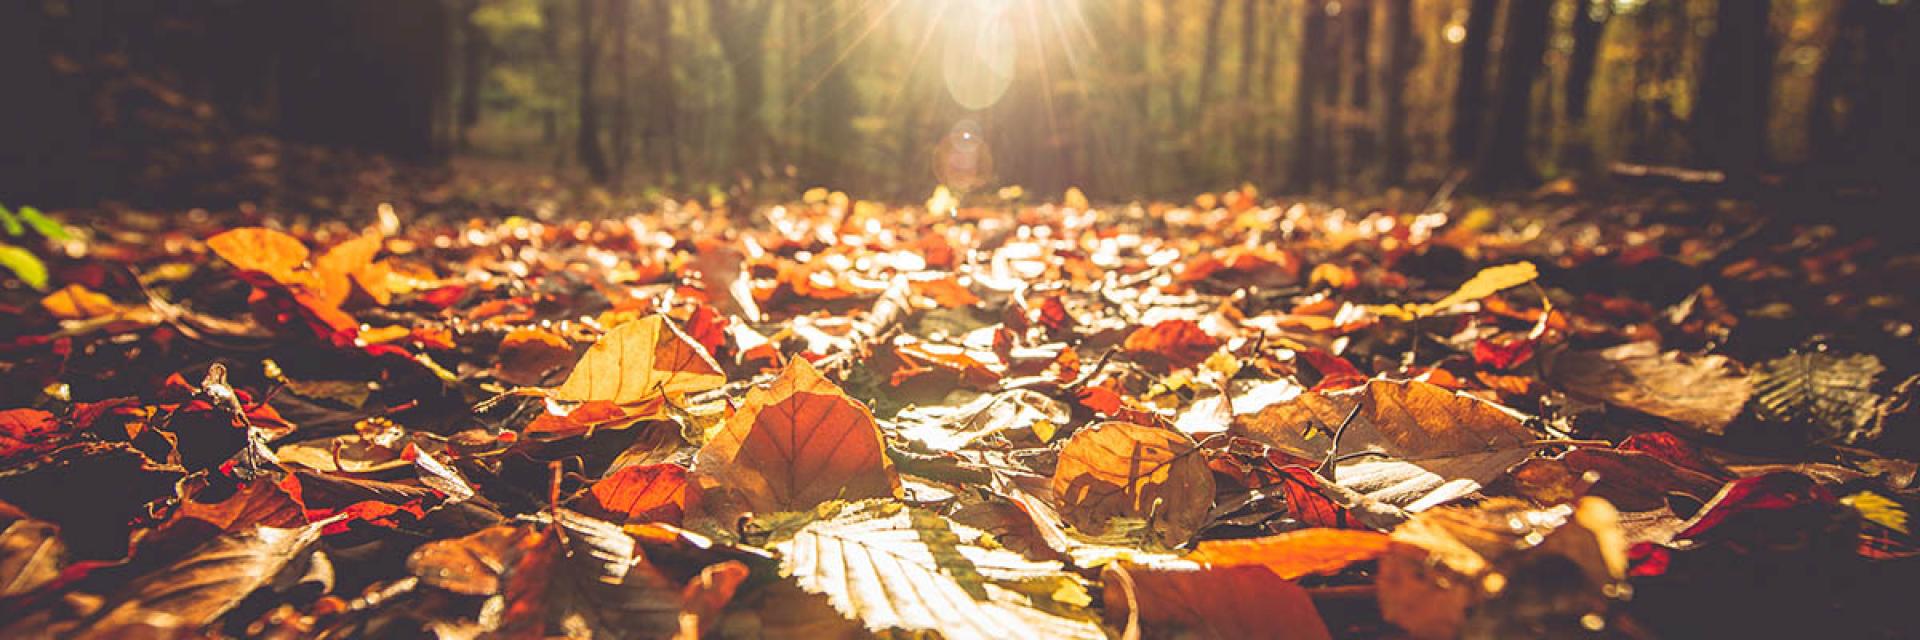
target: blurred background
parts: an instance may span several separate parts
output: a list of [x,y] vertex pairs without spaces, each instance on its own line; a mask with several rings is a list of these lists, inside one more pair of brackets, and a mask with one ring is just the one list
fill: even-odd
[[1920,12],[1907,0],[247,0],[9,0],[0,11],[0,201],[74,205],[107,199],[150,205],[221,206],[324,183],[367,181],[367,165],[407,181],[531,171],[609,193],[755,196],[823,185],[868,198],[919,201],[940,183],[968,193],[1020,185],[1027,193],[1056,195],[1074,185],[1100,201],[1175,195],[1251,184],[1269,193],[1368,194],[1403,186],[1420,193],[1453,184],[1485,192],[1531,188],[1558,177],[1626,176],[1710,184],[1730,194],[1813,193],[1883,202],[1911,201],[1920,154],[1915,99],[1920,76]]

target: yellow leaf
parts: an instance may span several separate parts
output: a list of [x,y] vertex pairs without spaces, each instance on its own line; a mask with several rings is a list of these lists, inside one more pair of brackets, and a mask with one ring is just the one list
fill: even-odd
[[581,358],[570,375],[553,394],[556,399],[568,401],[609,401],[623,405],[635,404],[659,395],[671,397],[695,394],[716,389],[727,382],[719,366],[702,346],[694,342],[664,317],[656,314],[614,327]]
[[1455,291],[1439,301],[1422,307],[1423,315],[1429,315],[1456,305],[1490,296],[1503,290],[1531,282],[1538,277],[1537,268],[1530,262],[1523,261],[1510,264],[1484,268]]
[[305,283],[304,274],[298,272],[309,256],[309,250],[301,241],[288,234],[264,228],[253,227],[234,229],[223,232],[207,239],[207,246],[222,259],[240,269],[259,271],[284,284]]
[[1841,502],[1859,512],[1863,519],[1903,534],[1909,534],[1907,523],[1908,517],[1902,506],[1897,502],[1873,492],[1864,491],[1841,498]]
[[1086,196],[1078,186],[1068,188],[1063,197],[1063,207],[1069,209],[1084,211],[1090,208],[1090,204]]

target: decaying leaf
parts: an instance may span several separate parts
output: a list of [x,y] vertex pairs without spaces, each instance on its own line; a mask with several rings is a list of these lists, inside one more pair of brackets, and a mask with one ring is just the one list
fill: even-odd
[[67,563],[66,547],[59,537],[59,528],[49,523],[26,519],[19,519],[5,524],[0,530],[0,599],[28,593],[56,579]]
[[[1242,433],[1268,443],[1289,454],[1312,460],[1334,459],[1330,475],[1338,484],[1390,505],[1416,512],[1469,495],[1541,447],[1536,435],[1509,409],[1424,382],[1375,380],[1359,388],[1332,392],[1310,392],[1243,417],[1234,426]],[[1361,407],[1335,447],[1335,430],[1357,406]]]
[[859,503],[847,505],[827,519],[813,522],[776,547],[782,555],[781,573],[792,576],[805,591],[824,595],[841,614],[861,620],[869,630],[933,631],[954,640],[990,640],[1000,638],[1105,638],[1104,634],[1083,609],[1089,597],[1079,579],[1056,563],[1030,561],[1011,551],[983,546],[982,532],[935,514],[888,503]]
[[1878,434],[1872,429],[1881,398],[1871,390],[1877,378],[1885,368],[1875,356],[1867,354],[1842,356],[1823,351],[1807,351],[1780,357],[1760,364],[1752,374],[1753,397],[1760,417],[1766,421],[1812,425],[1820,429],[1822,437],[1852,443],[1871,439]]
[[1551,369],[1551,379],[1569,394],[1615,405],[1655,416],[1706,433],[1719,434],[1737,417],[1754,390],[1749,380],[1730,371],[1728,359],[1721,356],[1688,357],[1676,352],[1661,353],[1657,345],[1639,341],[1599,351],[1576,351],[1559,355]]
[[1214,485],[1211,474],[1191,439],[1180,432],[1119,422],[1105,422],[1077,430],[1062,448],[1051,484],[1062,515],[1074,527],[1096,534],[1103,531],[1108,520],[1115,517],[1144,518],[1168,545],[1184,544],[1205,522],[1213,503]]
[[750,391],[742,404],[695,457],[704,488],[721,488],[755,512],[795,511],[808,509],[827,500],[898,496],[902,487],[885,452],[880,432],[869,410],[822,376],[803,358],[795,358],[769,386]]
[[1123,346],[1129,352],[1155,357],[1174,369],[1189,367],[1202,362],[1219,348],[1221,341],[1210,335],[1197,323],[1191,320],[1175,319],[1164,321],[1138,329],[1128,335]]
[[1517,501],[1493,500],[1472,508],[1441,508],[1418,515],[1392,532],[1393,548],[1382,558],[1378,586],[1383,617],[1419,638],[1507,637],[1603,630],[1609,605],[1626,575],[1628,546],[1619,528],[1618,513],[1603,499],[1585,498],[1574,504],[1533,511]]
[[607,401],[623,405],[632,405],[657,397],[681,397],[713,390],[726,383],[726,377],[709,353],[663,316],[653,315],[616,326],[590,348],[575,365],[572,373],[553,393],[554,398],[570,402]]
[[547,376],[575,361],[573,347],[562,337],[544,329],[536,328],[522,328],[510,332],[500,341],[495,369],[502,380],[518,385],[538,385],[545,381]]
[[1110,565],[1103,571],[1104,593],[1108,622],[1117,628],[1152,625],[1157,637],[1187,637],[1172,632],[1181,630],[1195,637],[1233,639],[1317,640],[1332,637],[1306,589],[1258,565],[1205,568],[1187,561],[1142,565],[1123,562]]

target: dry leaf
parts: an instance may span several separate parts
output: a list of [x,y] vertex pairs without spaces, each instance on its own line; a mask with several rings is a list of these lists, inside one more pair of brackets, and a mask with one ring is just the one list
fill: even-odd
[[1146,518],[1165,544],[1182,545],[1205,523],[1213,504],[1214,482],[1203,456],[1197,454],[1194,442],[1183,433],[1122,422],[1106,422],[1079,429],[1062,447],[1051,484],[1063,518],[1075,527],[1097,535],[1103,531],[1109,519],[1117,517]]
[[1139,565],[1122,562],[1107,566],[1103,573],[1104,593],[1108,622],[1117,628],[1133,628],[1134,624],[1150,625],[1155,631],[1154,637],[1189,637],[1231,639],[1317,640],[1332,637],[1306,589],[1257,565],[1207,568],[1186,562]]
[[65,543],[59,538],[59,528],[50,523],[27,519],[19,519],[6,524],[0,531],[0,599],[28,593],[56,579],[68,562]]
[[1738,416],[1754,389],[1749,380],[1730,371],[1728,358],[1720,356],[1687,357],[1677,352],[1660,353],[1657,344],[1640,341],[1599,351],[1568,352],[1559,356],[1551,366],[1550,377],[1556,385],[1573,395],[1630,409],[1665,419],[1706,433],[1721,434],[1727,425]]
[[934,631],[951,640],[996,640],[1004,638],[1106,638],[1100,628],[1083,614],[1062,615],[1061,611],[1076,611],[1088,603],[1084,585],[1057,562],[1034,562],[1008,550],[983,546],[983,532],[931,513],[888,503],[845,505],[828,519],[812,522],[775,547],[782,553],[781,573],[792,576],[807,592],[822,594],[844,615],[858,619],[870,630]]
[[1627,543],[1620,529],[1618,512],[1602,498],[1584,498],[1575,504],[1534,511],[1518,501],[1494,499],[1474,508],[1442,508],[1418,515],[1392,532],[1393,547],[1381,560],[1378,588],[1382,616],[1418,638],[1539,636],[1592,630],[1590,615],[1603,617],[1627,573]]
[[1191,320],[1176,319],[1163,321],[1156,324],[1138,329],[1128,335],[1123,346],[1128,352],[1158,356],[1170,367],[1176,369],[1188,367],[1198,364],[1214,353],[1221,345],[1220,341],[1206,332],[1199,324]]
[[84,320],[113,314],[118,308],[111,298],[78,284],[71,284],[46,296],[40,302],[41,306],[56,318],[63,320]]
[[1520,419],[1503,407],[1424,382],[1374,380],[1359,388],[1330,392],[1309,392],[1241,418],[1235,425],[1240,432],[1264,441],[1289,454],[1314,461],[1328,458],[1334,444],[1333,432],[1358,403],[1361,409],[1339,440],[1338,462],[1329,471],[1336,483],[1384,503],[1416,512],[1472,494],[1540,447],[1535,435]]
[[503,337],[498,348],[495,369],[500,379],[513,384],[529,386],[542,384],[548,376],[574,362],[575,358],[572,346],[562,337],[545,329],[529,327],[513,330]]
[[674,464],[656,464],[621,468],[594,483],[585,494],[569,505],[585,514],[624,524],[663,522],[679,525],[689,511],[698,506],[699,492],[697,485],[690,485],[685,468]]
[[768,387],[751,390],[742,404],[697,455],[697,470],[705,479],[702,487],[723,486],[754,512],[801,511],[828,500],[899,496],[902,487],[885,452],[880,432],[868,409],[821,376],[805,358],[795,358]]
[[323,301],[338,307],[347,301],[356,285],[377,303],[383,305],[390,301],[391,293],[387,285],[387,277],[391,269],[384,263],[377,263],[373,259],[383,247],[384,239],[378,234],[364,234],[334,246],[317,258],[313,266],[314,292]]
[[681,397],[713,390],[727,383],[725,375],[705,349],[688,337],[664,316],[653,315],[614,327],[578,361],[569,377],[551,394],[557,399],[567,401],[608,401],[623,405],[637,404],[656,397]]
[[1202,541],[1186,558],[1210,567],[1262,566],[1280,577],[1289,580],[1311,575],[1336,573],[1355,563],[1375,559],[1388,549],[1388,536],[1377,532],[1343,529],[1311,528],[1258,538],[1214,540]]
[[207,246],[225,261],[242,270],[258,271],[283,284],[303,284],[307,281],[301,269],[309,257],[309,250],[299,239],[281,232],[263,228],[252,227],[229,230],[206,239]]

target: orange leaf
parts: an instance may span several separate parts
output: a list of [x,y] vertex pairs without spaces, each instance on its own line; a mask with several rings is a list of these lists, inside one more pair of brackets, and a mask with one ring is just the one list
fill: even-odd
[[705,348],[696,343],[665,317],[656,314],[617,326],[600,339],[578,362],[570,375],[553,394],[556,399],[568,401],[602,400],[628,405],[663,396],[683,396],[717,389],[726,383],[725,375]]
[[282,284],[304,283],[306,279],[299,271],[308,258],[309,250],[301,241],[288,234],[264,228],[253,227],[229,230],[208,238],[206,242],[209,248],[224,260],[240,269],[263,272]]
[[943,308],[960,308],[973,306],[981,301],[979,297],[959,282],[956,277],[949,276],[931,280],[910,280],[909,285],[915,294],[929,298]]
[[1318,640],[1332,637],[1307,590],[1260,567],[1251,566],[1205,569],[1194,566],[1142,566],[1123,561],[1109,564],[1103,575],[1105,605],[1111,623],[1126,628],[1128,619],[1137,615],[1138,624],[1156,629],[1155,637],[1186,637],[1167,628],[1180,627],[1192,632],[1190,637],[1250,639]]
[[44,297],[41,301],[42,307],[55,317],[64,320],[81,320],[99,317],[113,313],[117,307],[109,297],[78,284],[72,284]]
[[1120,422],[1104,422],[1076,431],[1061,450],[1051,484],[1063,517],[1075,527],[1095,533],[1105,530],[1108,520],[1115,517],[1151,518],[1150,527],[1169,545],[1184,544],[1205,522],[1213,504],[1214,482],[1203,456],[1196,455],[1194,442],[1183,433]]
[[1374,532],[1344,529],[1313,528],[1294,531],[1261,538],[1202,541],[1187,558],[1214,567],[1263,566],[1281,578],[1294,579],[1304,576],[1336,573],[1355,563],[1375,559],[1387,550],[1389,543],[1388,535]]
[[383,247],[385,239],[375,234],[365,234],[334,246],[315,260],[313,269],[317,293],[323,300],[337,306],[346,302],[356,284],[376,302],[383,305],[390,301],[391,295],[386,285],[387,276],[390,269],[385,263],[376,263],[373,259]]
[[665,522],[679,526],[686,514],[699,500],[698,487],[689,485],[685,468],[673,463],[624,467],[594,483],[585,495],[575,501],[572,507],[586,514],[626,524],[653,522]]
[[545,440],[559,439],[567,437],[590,435],[595,431],[603,429],[619,429],[649,417],[652,412],[645,412],[630,414],[621,407],[610,402],[598,401],[586,403],[575,408],[565,416],[543,414],[533,420],[523,431],[527,437]]
[[889,459],[885,456],[880,431],[866,406],[846,396],[838,387],[821,376],[805,358],[794,358],[769,387],[750,390],[741,408],[733,413],[714,437],[697,453],[698,467],[706,477],[702,487],[724,486],[754,512],[804,510],[826,500],[900,496],[901,485]]
[[1127,337],[1123,345],[1124,349],[1130,352],[1158,355],[1172,368],[1186,368],[1202,362],[1219,348],[1221,341],[1206,333],[1196,322],[1189,320],[1169,320],[1136,330]]

